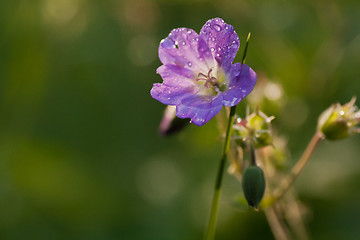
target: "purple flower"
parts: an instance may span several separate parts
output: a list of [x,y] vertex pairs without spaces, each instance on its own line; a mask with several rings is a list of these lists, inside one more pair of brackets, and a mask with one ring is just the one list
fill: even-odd
[[235,106],[252,91],[256,82],[256,73],[247,65],[238,63],[232,64],[240,45],[239,38],[234,30],[233,26],[227,24],[220,18],[215,18],[207,21],[198,35],[193,29],[179,28],[172,30],[168,37],[162,40],[159,47],[159,57],[163,65],[158,68],[157,71],[163,79],[163,84],[155,83],[150,91],[153,98],[167,105],[172,105],[176,106],[176,116],[180,118],[190,118],[192,123],[201,126],[210,120],[221,110],[222,106]]

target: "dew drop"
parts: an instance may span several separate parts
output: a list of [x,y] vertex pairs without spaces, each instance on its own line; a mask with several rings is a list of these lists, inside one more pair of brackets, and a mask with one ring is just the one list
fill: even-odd
[[212,46],[210,49],[213,53],[215,50]]
[[224,28],[227,30],[230,28],[227,26]]
[[214,43],[216,40],[213,36],[211,39]]
[[218,53],[215,55],[218,57],[220,57],[220,54]]
[[215,24],[214,27],[215,31],[219,32],[220,30],[221,32],[221,26],[217,24]]
[[190,62],[188,62],[188,66],[191,67],[192,67],[192,63]]
[[185,46],[186,44],[185,40],[184,42],[183,40],[182,45]]
[[218,49],[218,51],[222,51],[221,47],[218,47],[217,51]]

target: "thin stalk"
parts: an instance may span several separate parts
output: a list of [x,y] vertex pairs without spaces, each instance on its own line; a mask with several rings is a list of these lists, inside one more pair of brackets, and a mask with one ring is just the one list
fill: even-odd
[[289,175],[280,183],[280,187],[276,190],[275,190],[273,195],[274,201],[275,202],[283,196],[286,192],[292,185],[303,169],[306,165],[319,143],[324,138],[322,134],[320,132],[316,132],[309,143],[303,154],[299,160],[292,169]]
[[233,123],[235,118],[236,106],[232,106],[230,112],[229,119],[227,127],[225,140],[222,157],[221,158],[218,169],[217,176],[215,184],[215,191],[213,197],[210,215],[208,226],[208,228],[205,239],[210,240],[214,239],[216,229],[216,225],[219,205],[221,190],[222,181],[225,165],[227,157],[230,147],[230,138],[232,130]]
[[250,156],[250,165],[252,166],[256,166],[256,162],[255,149],[253,143],[250,141],[248,141],[247,144],[248,151]]
[[279,214],[274,206],[272,206],[270,207],[265,209],[264,212],[272,232],[276,240],[288,240],[292,239],[290,232],[288,228],[284,222],[283,222],[281,217],[279,217]]
[[[234,122],[236,110],[236,105],[231,107],[228,121],[223,152],[219,165],[215,185],[215,189],[213,197],[210,215],[207,231],[205,237],[206,240],[213,240],[215,236],[217,218],[220,198],[221,192],[221,188],[223,176],[224,171],[227,158],[230,148],[230,139]],[[250,32],[247,38],[245,47],[241,64],[245,63],[248,45],[250,37]]]

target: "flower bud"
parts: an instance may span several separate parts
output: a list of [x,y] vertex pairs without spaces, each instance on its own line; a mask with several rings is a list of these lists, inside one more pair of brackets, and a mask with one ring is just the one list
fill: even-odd
[[260,148],[272,144],[273,139],[272,137],[271,126],[270,122],[275,118],[266,116],[262,111],[256,110],[254,113],[248,116],[244,119],[238,119],[234,127],[234,135],[237,140],[238,144],[241,144],[247,140],[251,140],[255,148]]
[[321,114],[318,121],[318,129],[322,132],[326,139],[331,140],[336,140],[346,138],[355,133],[359,133],[359,128],[356,128],[356,126],[360,121],[360,112],[355,104],[356,99],[354,96],[349,103],[342,105],[338,103],[333,105]]
[[255,208],[257,208],[258,205],[262,199],[265,191],[265,181],[264,174],[261,168],[257,166],[250,166],[245,169],[243,176],[242,185],[244,194],[247,201],[249,205]]
[[167,136],[182,131],[185,126],[189,124],[188,120],[182,119],[176,117],[176,107],[174,106],[167,106],[165,110],[164,109],[164,114],[160,124],[159,127],[159,131],[160,135]]

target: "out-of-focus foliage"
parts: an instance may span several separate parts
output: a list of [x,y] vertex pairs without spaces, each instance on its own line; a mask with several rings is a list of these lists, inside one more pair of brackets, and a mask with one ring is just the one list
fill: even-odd
[[[316,128],[317,116],[333,102],[344,103],[354,95],[360,95],[360,2],[355,0],[343,1],[264,1],[205,0],[185,1],[115,0],[94,1],[86,0],[2,0],[0,4],[0,239],[147,239],[166,240],[201,239],[206,224],[217,165],[221,150],[221,138],[214,119],[202,127],[191,126],[178,135],[165,139],[157,134],[164,106],[151,98],[149,92],[153,83],[162,81],[154,71],[160,64],[157,55],[157,44],[175,27],[188,27],[198,31],[206,20],[218,16],[234,26],[243,44],[248,32],[252,33],[247,62],[258,74],[260,80],[249,98],[257,100],[262,112],[276,117],[273,123],[282,135],[287,136],[292,154],[291,164],[298,158]],[[300,197],[310,210],[308,227],[314,239],[359,239],[360,209],[360,187],[359,136],[341,141],[322,144],[297,182]],[[235,195],[241,192],[241,185],[231,176],[225,176],[217,234],[218,239],[272,239],[264,214],[245,210],[237,211],[231,204]],[[238,114],[244,116],[245,103],[241,103]]]

